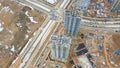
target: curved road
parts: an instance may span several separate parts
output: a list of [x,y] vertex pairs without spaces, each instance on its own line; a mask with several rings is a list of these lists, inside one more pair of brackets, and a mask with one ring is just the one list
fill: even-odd
[[[31,39],[30,38],[31,43],[26,44],[26,45],[23,49],[20,54],[22,57],[22,61],[20,65],[20,68],[24,67],[26,65],[26,61],[27,63],[28,61],[36,47],[37,45],[38,47],[38,43],[42,40],[42,44],[43,43],[45,42],[41,39],[43,39],[43,36],[48,35],[49,35],[48,32],[52,30],[50,29],[55,26],[52,26],[56,23],[52,21],[48,19],[48,20],[43,23],[47,23],[43,25],[45,27],[40,27],[38,31],[37,31],[35,36]],[[39,10],[43,9],[43,11],[48,12],[46,13],[50,12],[51,8],[46,6],[45,4],[41,4],[34,0],[21,0],[21,1],[26,3],[31,6],[33,6],[37,9]],[[55,8],[60,8],[65,9],[68,4],[70,1],[71,0],[64,0],[60,6]],[[87,21],[88,23],[90,20],[83,19],[83,22]],[[44,37],[44,39],[47,39],[47,37]],[[113,25],[115,24],[113,23],[112,23]],[[98,27],[100,25],[99,23]],[[103,25],[105,25],[104,23]]]
[[[38,52],[38,50],[44,45],[42,44],[46,42],[43,42],[46,40],[49,35],[50,37],[49,33],[53,31],[52,29],[53,27],[57,28],[54,26],[56,22],[48,19],[48,20],[43,23],[42,27],[40,27],[38,31],[35,32],[35,36],[29,40],[29,41],[20,53],[21,54],[19,54],[22,59],[21,61],[22,61],[20,64],[19,68],[25,67],[27,62],[27,64],[31,63],[37,53],[35,53],[33,54],[34,51],[37,50],[36,52]],[[48,12],[50,12],[51,9],[47,7],[43,4],[41,4],[34,0],[21,0],[22,2],[28,4],[26,5],[37,7],[38,11],[39,10],[43,9],[43,11]],[[54,7],[57,8],[65,9],[68,4],[69,4],[70,0],[63,0],[62,4],[59,6]],[[15,67],[9,67],[12,68],[17,68]],[[57,23],[58,25],[59,27],[59,23]],[[38,47],[37,49],[35,48]],[[33,58],[31,58],[32,56]],[[44,24],[45,23],[47,24]]]

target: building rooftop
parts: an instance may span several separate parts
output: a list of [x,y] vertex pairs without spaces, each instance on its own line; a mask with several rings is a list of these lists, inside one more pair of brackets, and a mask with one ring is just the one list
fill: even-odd
[[[51,41],[54,45],[54,43],[59,45],[64,44],[66,47],[67,45],[67,44],[71,44],[71,38],[69,37],[67,37],[63,35],[53,35],[52,37],[51,35],[51,39],[50,43]],[[68,46],[69,46],[70,45],[68,45]]]

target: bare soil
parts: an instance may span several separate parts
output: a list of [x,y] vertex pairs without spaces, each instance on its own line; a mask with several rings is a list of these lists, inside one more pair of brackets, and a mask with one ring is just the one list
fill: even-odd
[[[20,29],[25,29],[23,30],[19,30],[19,27],[16,26],[16,22],[18,22],[19,15],[23,8],[24,7],[26,7],[22,5],[17,2],[15,1],[17,0],[0,0],[1,5],[0,8],[0,23],[3,22],[2,27],[3,25],[4,29],[1,33],[0,31],[0,42],[2,42],[2,45],[0,45],[0,68],[7,68],[11,63],[11,62],[19,52],[21,49],[19,48],[23,48],[26,43],[27,43],[28,39],[32,37],[34,32],[37,30],[44,21],[47,16],[47,15],[41,12],[36,10],[37,9],[31,10],[27,10],[29,15],[32,17],[33,17],[34,20],[38,22],[39,23],[36,23],[25,21],[22,22],[24,27]],[[26,29],[26,26],[29,27],[30,33],[26,33],[26,31],[25,31]],[[11,46],[14,46],[15,47],[14,51],[15,50],[14,52],[10,50],[12,49]],[[28,38],[24,38],[27,37],[24,35],[28,35]]]

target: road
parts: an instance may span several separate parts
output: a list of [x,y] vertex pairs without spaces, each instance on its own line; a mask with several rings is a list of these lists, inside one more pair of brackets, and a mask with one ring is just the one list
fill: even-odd
[[106,51],[106,46],[109,45],[108,42],[111,38],[112,36],[110,36],[112,35],[105,37],[104,41],[103,46],[105,57],[106,62],[109,68],[113,68],[111,64],[110,63],[108,56],[107,49]]
[[[44,35],[49,34],[48,31],[51,31],[50,27],[51,27],[55,24],[51,22],[53,21],[48,21],[50,22],[46,25],[45,29],[44,27],[41,33],[40,33],[36,40],[33,44],[32,46],[26,54],[24,58],[23,57],[23,61],[20,65],[20,68],[22,68],[30,58],[34,50],[36,49],[37,45],[39,45],[38,43],[40,43],[40,41],[43,43],[43,41],[41,41],[41,40],[45,39],[43,38],[47,36]],[[42,46],[40,44],[39,48]],[[35,55],[34,53],[33,55]],[[38,50],[38,49],[37,48],[37,50]]]
[[45,13],[48,14],[48,11],[49,13],[52,8],[53,10],[53,7],[48,6],[38,1],[34,0],[19,0],[19,2],[25,5],[31,6],[36,9]]
[[[104,24],[101,26],[110,27],[108,25]],[[41,48],[41,47],[42,46],[38,47],[38,49],[34,49],[37,50],[35,52],[39,50],[40,47]],[[43,35],[44,40],[46,37],[46,35]],[[112,25],[110,26],[115,26],[116,28],[116,25]],[[31,55],[35,57],[37,55]],[[28,68],[30,64],[28,62]],[[39,44],[42,45],[42,43],[45,43],[43,42]],[[34,59],[35,58],[31,58],[30,60]],[[43,49],[44,51],[45,46]],[[62,3],[65,4],[65,2]],[[46,34],[49,35],[49,33]],[[31,60],[30,62],[32,62]],[[38,6],[39,6],[39,5],[38,4]],[[62,6],[63,8],[63,5]],[[51,28],[51,27],[50,26],[50,28]],[[45,37],[44,38],[44,36],[45,36]],[[43,40],[42,39],[42,41],[43,41]],[[38,63],[38,62],[37,61],[37,63]],[[26,67],[27,67],[27,66],[26,65]]]
[[[62,66],[62,68],[66,68],[66,65],[62,63],[51,61],[44,61],[46,62],[45,66],[46,64],[45,68],[48,68],[50,65],[50,68],[51,68],[50,64],[54,64],[60,66]],[[53,68],[53,67],[52,66],[52,68]]]
[[[40,49],[43,45],[44,47],[44,44],[46,40],[49,41],[48,39],[48,35],[49,37],[51,35],[51,31],[52,33],[54,29],[53,28],[57,26],[55,26],[56,22],[49,22],[52,24],[48,27],[47,31],[44,32],[46,33],[41,34],[41,40],[40,38],[39,43],[36,47],[33,52],[26,65],[26,68],[29,68],[30,64],[33,63],[34,60],[36,60],[36,57],[38,53],[38,52],[42,51]],[[32,64],[32,66],[33,66],[33,65]]]
[[[112,22],[109,21],[105,22],[95,21],[87,20],[83,19],[81,22],[81,27],[84,27],[82,26],[87,27],[94,29],[99,29],[112,31],[120,30],[120,21],[116,21]],[[110,30],[110,29],[111,29],[112,30]]]
[[[95,18],[83,16],[80,16],[80,18],[82,18],[81,22],[81,26],[80,27],[84,27],[85,28],[86,26],[86,29],[89,25],[89,27],[95,29],[93,28],[97,29],[95,28],[99,29],[106,30],[111,29],[111,31],[113,31],[120,30],[120,19],[118,18],[114,18],[113,17],[114,21],[111,21],[110,18]],[[70,8],[70,5],[74,2],[72,1],[68,8]],[[84,25],[85,26],[83,26],[83,25]],[[94,27],[94,25],[95,25],[95,26]],[[96,26],[97,26],[97,27],[96,28]],[[101,28],[99,28],[99,27],[100,27]],[[120,1],[120,0],[119,0],[119,1]]]
[[[50,32],[54,30],[51,29],[55,27],[54,24],[55,26],[55,21],[52,21],[48,19],[43,23],[47,23],[45,24],[44,24],[40,27],[38,31],[36,31],[36,33],[34,37],[29,40],[30,43],[27,43],[26,45],[21,52],[20,55],[22,58],[22,62],[20,64],[20,68],[24,67],[26,64],[27,62],[27,66],[29,66],[37,54],[38,51],[39,53],[39,50],[43,45],[46,39],[48,39],[48,35],[51,35],[48,33],[52,33]],[[31,6],[32,6],[38,10],[39,10],[43,9],[45,13],[46,11],[47,13],[50,12],[51,8],[49,8],[44,5],[37,2],[33,0],[20,0],[25,3],[26,3]],[[58,7],[54,7],[57,8],[65,9],[68,4],[70,1],[71,0],[64,0],[60,6]],[[42,51],[44,51],[45,47],[44,47]],[[37,52],[35,53],[33,55],[33,52]],[[36,66],[36,63],[35,64]]]
[[116,8],[118,5],[120,1],[120,0],[117,0],[113,5],[111,8],[112,9]]
[[[40,51],[42,52],[46,48],[45,46],[43,48],[41,48],[42,46],[39,46],[35,49],[35,51],[33,52],[33,54],[27,64],[26,64],[26,68],[30,67],[31,63],[33,63],[33,60],[35,60],[37,57],[36,56],[38,52],[40,52]],[[45,42],[46,39],[47,39],[47,41],[49,41],[47,37],[52,34],[49,33],[52,32],[54,29],[50,29],[53,28],[54,25],[51,24],[51,26],[49,26],[48,31],[46,31],[46,33],[44,35],[42,35],[43,36],[39,44],[38,44],[43,45]],[[62,8],[63,7],[64,10],[65,6],[67,6],[67,3],[69,3],[70,2],[70,0],[69,1],[66,0],[63,1],[63,3],[58,7],[57,8]],[[57,27],[59,26],[60,23],[57,23],[58,26]],[[34,65],[38,64],[38,62],[37,63],[35,62],[35,64]],[[41,53],[38,55],[41,56]],[[56,23],[54,21],[52,23]],[[38,61],[39,60],[39,58],[36,61]],[[40,50],[40,48],[42,49]],[[66,3],[66,2],[68,2]],[[55,31],[53,33],[55,32]],[[55,28],[56,29],[56,28]],[[48,52],[49,53],[49,52]],[[41,58],[40,58],[41,59]],[[32,66],[33,66],[33,65]]]
[[104,24],[92,23],[85,23],[81,22],[81,26],[82,25],[95,28],[105,28],[103,29],[107,28],[105,29],[109,28],[107,29],[111,28],[115,29],[120,28],[120,24]]
[[[36,34],[33,38],[29,40],[31,43],[26,44],[25,49],[24,47],[20,54],[22,58],[22,62],[20,64],[19,68],[25,67],[28,68],[30,64],[31,64],[34,59],[34,58],[37,54],[38,53],[40,48],[42,47],[45,42],[45,41],[48,37],[49,36],[50,36],[49,32],[50,34],[53,30],[54,29],[51,29],[55,27],[55,23],[57,22],[49,20],[48,20],[43,23],[48,23],[41,26],[43,27],[40,27],[38,31],[35,32]],[[48,11],[52,10],[48,8],[42,4],[42,5],[35,2],[37,1],[27,0],[26,0],[25,3],[29,3],[29,5],[35,6],[40,8],[41,10],[41,8],[45,10],[44,11],[50,12]],[[64,0],[62,4],[59,6],[55,8],[58,8],[65,9],[65,8],[70,1],[71,0]],[[20,0],[22,1],[24,0]]]
[[[48,38],[45,40],[44,44],[45,43],[43,47],[41,47],[41,49],[39,50],[40,53],[39,53],[39,57],[37,57],[37,60],[35,61],[34,66],[36,66],[42,62],[44,62],[46,58],[47,58],[50,51],[50,49],[48,47],[49,44],[48,45],[51,35],[53,35],[56,31],[59,25],[60,25],[60,23],[58,24],[57,25],[56,28],[51,29],[54,31],[51,31],[51,33],[49,33]],[[42,58],[40,57],[41,55],[48,55],[43,57],[41,61],[38,60]],[[47,52],[46,51],[47,51]],[[46,52],[46,53],[45,53]]]

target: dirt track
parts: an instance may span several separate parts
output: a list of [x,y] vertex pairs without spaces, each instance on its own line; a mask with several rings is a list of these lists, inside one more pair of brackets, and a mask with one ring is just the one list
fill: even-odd
[[104,44],[103,45],[105,57],[106,62],[109,68],[113,68],[109,61],[108,56],[107,49],[106,51],[106,46],[109,45],[108,43],[112,36],[110,36],[112,35],[108,36],[105,38],[104,39]]

